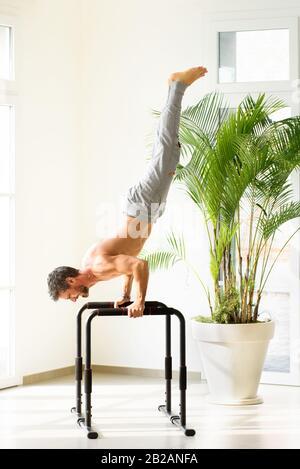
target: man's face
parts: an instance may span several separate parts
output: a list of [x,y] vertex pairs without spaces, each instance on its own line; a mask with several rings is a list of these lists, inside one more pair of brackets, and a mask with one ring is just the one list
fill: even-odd
[[72,285],[66,290],[62,292],[61,291],[60,298],[63,299],[67,299],[76,302],[77,300],[80,296],[85,298],[89,296],[89,288],[85,286],[81,285]]

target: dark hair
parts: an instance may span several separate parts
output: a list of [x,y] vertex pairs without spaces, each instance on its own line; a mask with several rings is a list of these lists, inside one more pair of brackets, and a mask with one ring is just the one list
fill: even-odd
[[66,266],[62,266],[56,268],[49,274],[47,279],[49,291],[49,294],[54,301],[57,301],[60,293],[68,289],[70,287],[66,281],[66,277],[77,277],[79,273],[79,270],[71,267]]

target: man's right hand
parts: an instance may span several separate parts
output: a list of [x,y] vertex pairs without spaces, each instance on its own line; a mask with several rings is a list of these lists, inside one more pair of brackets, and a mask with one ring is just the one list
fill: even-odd
[[129,302],[130,302],[130,297],[122,296],[124,297],[121,297],[114,301],[114,308],[116,308],[120,307],[125,304]]

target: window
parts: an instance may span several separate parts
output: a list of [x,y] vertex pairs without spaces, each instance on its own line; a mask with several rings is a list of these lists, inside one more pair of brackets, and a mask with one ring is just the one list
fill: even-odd
[[0,388],[9,385],[15,384],[14,343],[14,170],[15,124],[15,111],[16,97],[13,91],[15,87],[13,69],[13,43],[14,27],[6,21],[3,21],[0,15],[0,169],[0,217],[1,221],[0,240]]
[[219,32],[219,83],[234,82],[243,82],[264,81],[285,80],[289,80],[289,30],[286,29],[254,31]]
[[0,25],[0,79],[7,80],[13,79],[12,78],[12,28],[7,26]]
[[[270,116],[273,121],[300,114],[299,100],[295,99],[295,84],[298,77],[299,55],[298,18],[289,18],[278,11],[278,17],[266,18],[264,12],[244,13],[242,18],[238,18],[239,13],[233,14],[229,21],[224,14],[210,20],[210,28],[206,35],[211,39],[206,44],[207,61],[205,63],[210,73],[210,89],[216,89],[224,94],[232,112],[248,93],[255,99],[262,91],[268,96],[275,96],[284,101],[288,106]],[[276,320],[275,336],[270,345],[261,382],[285,384],[300,384],[299,354],[300,332],[299,312],[300,308],[300,295],[299,268],[300,258],[298,245],[300,236],[296,236],[279,258],[266,286],[261,305],[260,312]],[[299,225],[299,221],[284,224],[275,238],[271,254],[273,260],[289,235]],[[292,179],[295,195],[298,201],[300,194],[299,175],[292,175]],[[245,213],[243,222],[247,225],[247,213]],[[257,13],[257,19],[252,17]],[[222,274],[219,279],[222,283]]]

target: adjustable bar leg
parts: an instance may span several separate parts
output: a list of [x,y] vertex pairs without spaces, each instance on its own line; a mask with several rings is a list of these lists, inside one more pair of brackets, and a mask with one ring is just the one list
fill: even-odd
[[166,344],[165,369],[166,390],[165,393],[166,396],[165,401],[165,405],[160,405],[158,408],[159,411],[163,411],[171,416],[171,394],[172,372],[172,367],[171,344],[171,316],[168,312],[166,315],[166,328],[165,332]]
[[171,394],[172,372],[172,367],[171,344],[171,316],[170,314],[166,314],[166,347],[165,368],[166,390],[166,408],[167,412],[171,412]]
[[179,413],[182,427],[183,426],[184,428],[186,424],[186,366],[180,366],[179,375],[179,379],[180,399],[180,413]]
[[185,320],[180,321],[180,359],[179,378],[180,400],[180,411],[181,425],[185,428],[186,422],[186,398],[187,378],[186,357],[185,328]]
[[113,307],[114,303],[112,302],[88,302],[80,309],[77,315],[76,322],[76,347],[77,349],[75,361],[75,370],[76,392],[76,405],[71,410],[71,412],[81,415],[82,409],[82,400],[81,402],[82,394],[81,390],[82,386],[82,373],[83,369],[82,354],[82,315],[85,310],[94,308],[103,307]]
[[91,405],[92,383],[92,379],[91,356],[91,325],[94,314],[93,314],[87,319],[86,330],[86,367],[84,375],[85,381],[85,398],[86,396],[85,405],[85,426],[88,432],[88,438],[93,439],[98,438],[98,433],[92,430],[91,425],[91,419],[92,415],[91,411],[92,407]]
[[166,405],[161,405],[158,409],[170,417],[170,421],[175,425],[181,428],[184,432],[186,436],[192,436],[195,434],[195,430],[185,428],[186,424],[186,382],[187,382],[186,378],[187,372],[185,360],[185,321],[183,316],[180,312],[178,316],[180,323],[180,357],[179,378],[180,400],[180,410],[179,415],[172,414],[171,407],[171,391],[172,369],[171,344],[171,313],[166,313],[166,350],[165,367],[166,389]]
[[92,383],[92,369],[87,367],[85,370],[84,374],[85,404],[85,423],[87,427],[91,427],[91,416],[92,418],[91,410],[92,408],[91,403]]
[[179,416],[171,416],[171,422],[176,425],[180,427],[184,432],[186,436],[194,436],[196,432],[194,429],[186,429],[186,398],[187,378],[186,355],[186,342],[185,321],[185,317],[181,313],[177,314],[179,319],[180,325],[180,357],[179,378],[180,400],[180,409]]
[[98,313],[94,311],[88,319],[86,325],[86,363],[84,375],[85,404],[85,418],[78,418],[78,424],[87,431],[87,435],[89,439],[95,439],[98,437],[98,433],[93,430],[91,426],[91,418],[92,416],[91,411],[92,407],[91,405],[92,383],[92,379],[91,356],[91,324],[92,320]]
[[82,395],[81,392],[82,372],[82,357],[76,357],[75,362],[75,366],[76,386],[76,412],[78,415],[81,414],[82,408],[81,409],[82,403],[81,399]]
[[78,414],[76,415],[81,415],[82,409],[82,400],[81,402],[82,395],[81,391],[82,375],[83,364],[82,359],[82,314],[86,308],[86,304],[79,312],[77,316],[76,339],[77,355],[75,359],[75,369],[76,391],[76,406],[71,409],[71,412]]

